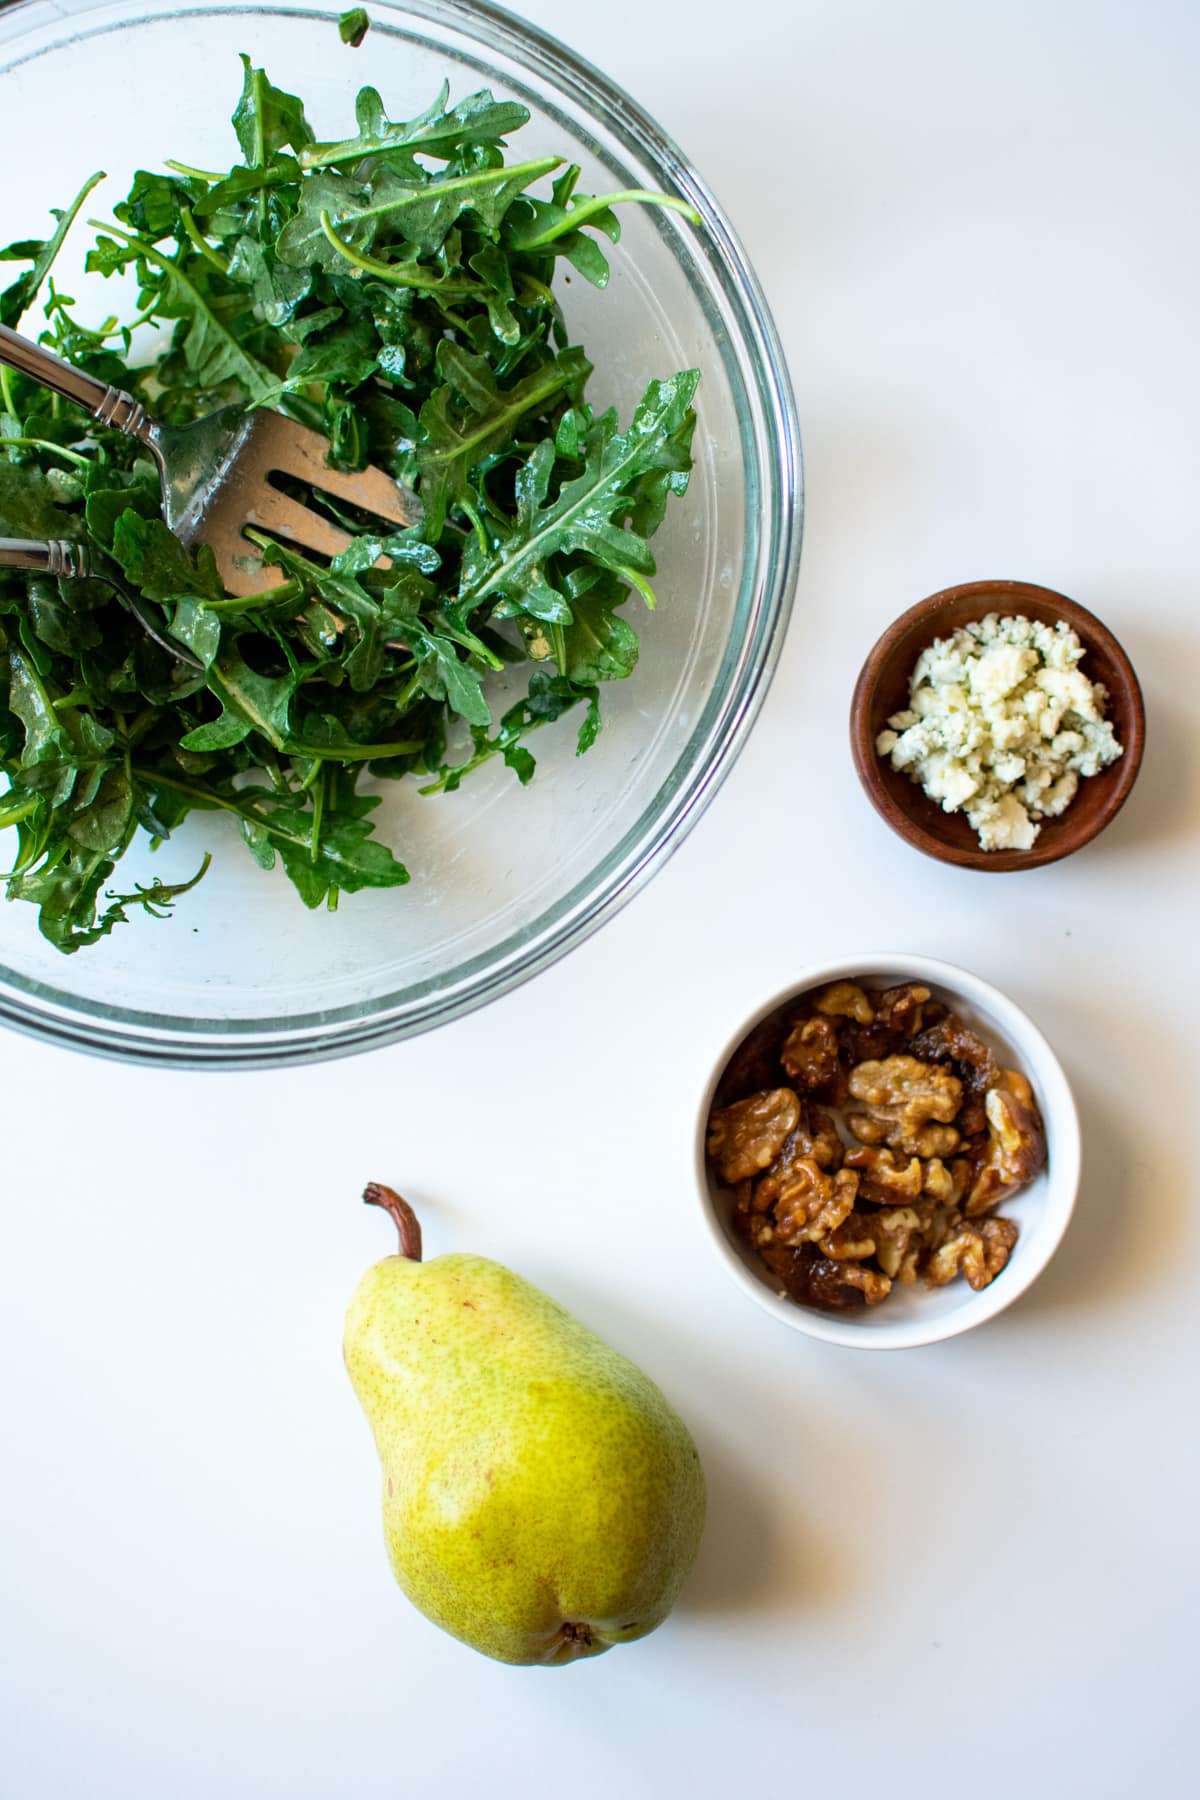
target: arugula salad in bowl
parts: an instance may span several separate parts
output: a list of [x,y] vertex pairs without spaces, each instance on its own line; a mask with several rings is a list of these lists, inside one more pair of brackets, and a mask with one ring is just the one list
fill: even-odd
[[[0,95],[33,114],[40,84],[62,90],[140,41],[138,70],[176,60],[190,72],[179,104],[156,82],[98,149],[111,173],[84,171],[71,193],[5,192],[0,320],[139,402],[166,428],[228,408],[271,408],[322,434],[334,469],[381,468],[419,504],[418,523],[390,526],[315,486],[295,495],[338,528],[346,547],[325,558],[250,519],[245,547],[266,569],[260,592],[228,593],[207,545],[184,546],[164,524],[158,470],[143,445],[0,367],[0,537],[87,546],[88,574],[0,569],[0,812],[9,899],[0,946],[0,1016],[86,1046],[178,1061],[283,1061],[403,1035],[487,998],[565,949],[647,873],[704,796],[760,698],[786,611],[799,536],[796,449],[787,383],[752,279],[703,185],[636,110],[605,109],[603,78],[503,13],[455,4],[386,6],[332,17],[325,9],[115,2],[62,21],[37,4],[16,8],[0,41]],[[222,111],[213,100],[218,74],[236,84]]]

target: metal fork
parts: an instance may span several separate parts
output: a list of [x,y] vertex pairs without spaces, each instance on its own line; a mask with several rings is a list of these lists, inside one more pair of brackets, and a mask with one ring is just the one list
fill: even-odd
[[159,425],[128,392],[106,385],[6,327],[0,325],[0,362],[81,406],[100,423],[141,442],[153,454],[160,473],[165,522],[184,543],[204,542],[212,549],[227,592],[242,596],[267,590],[281,580],[278,571],[266,567],[242,530],[249,524],[331,558],[354,541],[347,532],[270,484],[272,473],[287,474],[398,527],[419,525],[423,515],[419,498],[375,466],[347,474],[328,466],[329,442],[319,434],[273,411],[229,406],[180,428]]
[[194,654],[166,631],[155,619],[149,605],[126,587],[109,564],[86,544],[67,540],[44,541],[0,538],[0,567],[71,578],[100,580],[111,586],[146,634],[175,659],[197,671],[202,671],[204,666]]

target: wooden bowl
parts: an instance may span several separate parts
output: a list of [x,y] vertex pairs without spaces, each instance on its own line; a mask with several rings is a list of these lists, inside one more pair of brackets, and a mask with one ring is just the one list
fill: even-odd
[[[923,853],[958,866],[997,872],[1040,867],[1070,854],[1095,838],[1120,810],[1136,779],[1144,750],[1145,710],[1136,673],[1117,640],[1090,611],[1052,590],[1020,581],[977,581],[944,590],[914,605],[890,626],[871,651],[856,682],[851,709],[851,744],[856,767],[865,791],[878,812],[899,835]],[[891,715],[908,707],[908,682],[918,655],[934,641],[990,613],[1025,616],[1051,625],[1062,619],[1075,630],[1085,648],[1081,671],[1108,690],[1106,713],[1123,748],[1123,756],[1093,777],[1082,778],[1076,796],[1062,815],[1042,821],[1040,833],[1031,849],[984,851],[964,813],[945,813],[905,772],[895,770],[874,746]]]

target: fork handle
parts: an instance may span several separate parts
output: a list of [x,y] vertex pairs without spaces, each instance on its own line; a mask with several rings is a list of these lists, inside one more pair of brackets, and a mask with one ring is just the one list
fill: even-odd
[[0,567],[70,577],[83,577],[91,573],[91,559],[87,545],[64,540],[46,541],[0,538]]
[[0,325],[0,362],[30,378],[64,398],[80,405],[100,423],[141,441],[152,449],[155,427],[144,406],[124,390],[106,385],[5,326]]

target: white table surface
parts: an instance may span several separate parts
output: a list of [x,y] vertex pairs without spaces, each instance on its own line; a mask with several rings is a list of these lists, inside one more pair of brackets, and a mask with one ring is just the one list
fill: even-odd
[[[771,1793],[1178,1796],[1191,1790],[1197,1585],[1195,1048],[1196,714],[1200,375],[1196,187],[1200,15],[1187,0],[811,0],[807,3],[538,0],[524,9],[632,89],[695,159],[739,227],[773,304],[794,374],[807,455],[809,518],[797,609],[777,679],[750,745],[705,819],[647,891],[585,947],[517,994],[426,1039],[320,1069],[228,1077],[136,1072],[6,1037],[0,1042],[5,1146],[0,1261],[0,1787],[15,1800],[339,1799],[345,1795]],[[1087,1165],[1077,1218],[1057,1259],[1026,1299],[977,1334],[928,1350],[873,1357],[816,1345],[759,1314],[729,1282],[697,1229],[686,1130],[706,1045],[807,958],[890,947],[946,956],[999,983],[1035,1016],[1062,1055],[1083,1111]],[[564,1671],[492,1666],[427,1625],[394,1589],[381,1545],[375,1453],[340,1364],[340,1316],[361,1268],[391,1247],[386,1222],[355,1203],[365,1177],[401,1183],[423,1210],[429,1250],[477,1249],[523,1270],[654,1374],[694,1428],[709,1476],[711,1522],[678,1613],[650,1640]],[[843,746],[848,695],[862,653],[894,613],[941,585],[997,574],[1057,585],[1097,611],[1126,644],[1146,686],[1151,736],[1139,789],[1105,839],[1067,864],[1012,878],[957,873],[910,854],[867,809]]]

